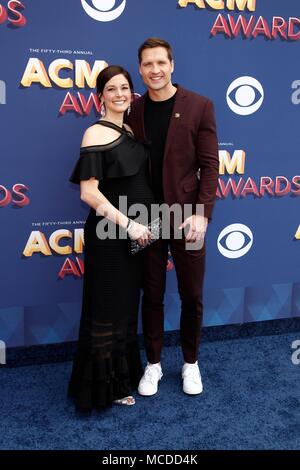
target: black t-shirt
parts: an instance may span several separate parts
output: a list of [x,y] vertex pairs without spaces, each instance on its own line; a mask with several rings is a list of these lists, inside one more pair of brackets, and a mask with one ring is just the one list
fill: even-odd
[[151,145],[150,157],[151,159],[151,173],[152,187],[154,194],[156,203],[160,204],[164,202],[163,183],[162,173],[163,169],[163,162],[165,146],[168,130],[176,95],[176,92],[172,97],[167,100],[161,101],[152,101],[148,94],[145,101],[145,116],[144,114],[146,136]]

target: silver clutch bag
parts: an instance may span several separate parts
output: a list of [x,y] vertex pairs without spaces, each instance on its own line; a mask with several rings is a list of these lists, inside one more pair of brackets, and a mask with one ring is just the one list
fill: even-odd
[[162,219],[158,218],[148,224],[147,226],[151,233],[151,238],[147,245],[144,247],[145,246],[140,246],[136,240],[131,240],[130,243],[130,251],[133,255],[137,253],[161,238],[162,234],[162,227],[161,220]]

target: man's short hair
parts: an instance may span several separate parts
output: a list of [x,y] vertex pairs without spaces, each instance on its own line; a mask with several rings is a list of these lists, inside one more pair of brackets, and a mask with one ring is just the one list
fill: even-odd
[[167,51],[168,57],[171,62],[173,59],[173,52],[171,47],[169,43],[163,39],[155,37],[151,37],[147,39],[141,44],[141,45],[138,50],[138,59],[140,64],[142,60],[142,51],[148,48],[162,47],[166,49]]

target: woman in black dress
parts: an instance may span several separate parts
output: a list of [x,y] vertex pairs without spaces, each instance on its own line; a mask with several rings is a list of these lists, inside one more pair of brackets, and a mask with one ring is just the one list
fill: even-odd
[[[80,198],[91,207],[84,229],[84,251],[85,267],[83,287],[83,298],[77,354],[74,360],[68,393],[75,401],[76,409],[89,412],[93,408],[100,409],[112,403],[132,405],[136,402],[130,393],[136,388],[143,373],[140,358],[137,336],[137,324],[140,290],[142,279],[142,252],[135,255],[130,254],[130,239],[137,240],[140,245],[146,246],[151,236],[145,222],[141,224],[129,219],[126,214],[117,209],[119,205],[119,196],[126,196],[128,209],[132,204],[141,203],[149,209],[154,199],[149,185],[148,170],[148,154],[144,145],[136,141],[130,130],[123,125],[123,117],[131,102],[133,87],[131,79],[127,71],[118,66],[109,66],[100,73],[97,79],[97,92],[106,111],[105,117],[86,130],[84,135],[80,155],[71,177],[70,181],[80,184]],[[106,222],[118,229],[117,237],[99,238],[99,222]]]

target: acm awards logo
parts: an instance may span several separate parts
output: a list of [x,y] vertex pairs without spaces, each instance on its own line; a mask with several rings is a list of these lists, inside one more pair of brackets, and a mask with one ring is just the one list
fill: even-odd
[[[27,64],[21,82],[21,86],[29,88],[34,84],[38,84],[42,87],[48,89],[56,86],[62,89],[69,89],[76,87],[83,90],[86,88],[94,89],[96,85],[96,80],[99,73],[108,65],[106,61],[101,60],[97,60],[91,65],[85,60],[76,60],[72,62],[68,59],[56,59],[49,64],[48,67],[44,65],[43,61],[37,58],[30,58]],[[81,116],[90,114],[93,107],[100,114],[100,102],[96,93],[91,92],[87,100],[82,93],[78,91],[77,96],[68,91],[65,96],[59,110],[59,114],[64,115],[67,111],[71,111]]]
[[[44,231],[40,230],[45,227],[60,225],[71,225],[71,222],[40,222],[33,224],[41,229],[32,231],[29,236],[22,253],[24,257],[29,258],[36,254],[47,257],[52,256],[61,256],[66,257],[58,273],[58,278],[63,279],[67,276],[72,276],[76,278],[81,278],[84,274],[84,260],[79,256],[83,254],[84,248],[84,228],[76,228],[72,230],[67,228],[63,229],[58,229],[47,235]],[[166,267],[167,272],[174,270],[174,266],[170,252],[169,251]],[[71,255],[75,255],[75,259],[71,259]]]
[[[71,61],[68,59],[57,59],[51,62],[48,67],[44,65],[43,61],[37,58],[30,58],[26,66],[21,82],[22,87],[30,87],[34,84],[38,84],[45,88],[57,87],[63,89],[70,89],[74,87],[81,89],[89,88],[94,89],[96,85],[96,80],[99,73],[108,65],[106,61],[102,60],[96,60],[91,66],[86,60],[79,60]],[[97,21],[106,22],[112,21],[118,18],[123,12],[126,6],[126,0],[116,2],[115,0],[81,0],[82,7],[89,16]],[[59,114],[63,115],[67,112],[74,112],[79,116],[89,115],[93,108],[97,115],[101,110],[101,105],[96,93],[91,92],[87,99],[79,90],[75,95],[68,91],[65,96],[59,109]]]
[[235,199],[242,199],[251,196],[256,198],[269,197],[275,197],[292,196],[290,197],[300,196],[300,174],[288,178],[282,175],[273,177],[267,176],[261,176],[259,180],[255,181],[252,177],[245,177],[246,154],[245,150],[237,149],[231,153],[226,150],[219,150],[219,175],[217,193],[217,198],[224,199],[231,197]]
[[[29,59],[20,82],[22,87],[28,88],[35,84],[39,84],[42,87],[47,89],[55,87],[62,89],[72,89],[76,88],[84,90],[87,88],[94,89],[96,86],[97,75],[109,64],[103,60],[97,60],[92,64],[85,60],[78,60],[72,61],[64,58],[56,59],[47,66],[41,59],[35,57]],[[59,109],[59,114],[64,116],[66,112],[74,112],[79,116],[89,115],[94,110],[98,116],[101,111],[101,104],[96,92],[91,92],[87,99],[79,90],[76,95],[68,91],[65,96]],[[134,99],[141,95],[134,93]]]
[[27,21],[25,17],[22,12],[23,9],[25,9],[25,5],[21,1],[15,0],[9,0],[6,7],[0,4],[0,25],[7,22],[12,26],[17,27],[21,27],[25,25]]
[[[237,18],[229,14],[225,15],[219,13],[210,32],[212,37],[214,37],[219,34],[224,35],[225,38],[235,38],[240,35],[245,39],[254,39],[261,36],[268,40],[280,39],[290,41],[300,40],[300,20],[297,16],[286,19],[280,16],[275,16],[268,22],[262,15],[257,18],[253,15],[245,17],[241,13]],[[258,4],[258,0],[177,0],[178,7],[185,8],[189,5],[202,9],[217,10],[228,10],[234,12],[238,11],[255,12]],[[283,0],[281,3],[284,4]]]
[[[75,257],[75,261],[68,256],[73,254],[80,255],[83,253],[84,239],[84,228],[72,230],[66,229],[57,229],[48,236],[41,230],[35,230],[31,232],[22,253],[24,257],[31,258],[35,253],[47,257],[55,255],[67,257],[64,261],[60,270],[59,269],[58,277],[63,280],[66,275],[76,276],[74,277],[79,278],[84,274],[84,261],[76,255]],[[34,225],[41,227],[55,225],[61,225],[61,222],[39,222]]]
[[123,12],[126,6],[126,0],[122,1],[118,7],[115,0],[90,0],[91,5],[85,0],[81,0],[82,7],[89,16],[95,20],[101,22],[109,22],[114,20],[118,18]]

